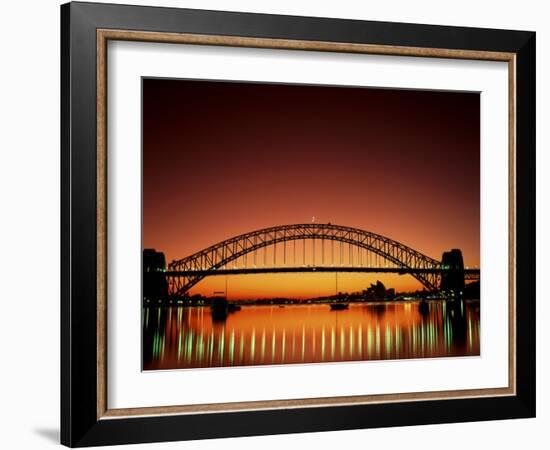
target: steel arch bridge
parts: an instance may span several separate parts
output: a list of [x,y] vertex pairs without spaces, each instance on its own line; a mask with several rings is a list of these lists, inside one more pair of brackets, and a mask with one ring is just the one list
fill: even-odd
[[[286,243],[293,241],[303,241],[305,253],[305,240],[322,241],[324,253],[324,241],[338,242],[349,246],[351,255],[352,246],[371,253],[385,261],[387,271],[412,274],[425,288],[432,291],[438,289],[442,268],[441,262],[390,238],[357,228],[330,224],[311,223],[276,226],[257,230],[239,235],[220,242],[182,259],[173,261],[167,267],[166,274],[170,295],[174,297],[183,297],[195,285],[207,276],[225,273],[259,273],[256,269],[236,271],[226,270],[229,264],[263,248],[283,244],[285,261],[287,252]],[[311,266],[279,271],[316,271],[315,265]],[[352,271],[339,267],[325,267],[326,271]]]

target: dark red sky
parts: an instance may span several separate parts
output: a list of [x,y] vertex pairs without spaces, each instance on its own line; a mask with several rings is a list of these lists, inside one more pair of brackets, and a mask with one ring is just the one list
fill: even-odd
[[[480,107],[479,94],[316,86],[150,79],[143,80],[143,227],[144,247],[163,251],[168,261],[181,258],[228,237],[268,226],[316,221],[357,227],[390,237],[437,259],[449,248],[462,248],[466,265],[479,265],[479,173]],[[231,282],[246,295],[265,290],[273,284],[293,284],[288,275],[240,277]],[[294,279],[300,294],[309,295],[307,285],[316,285],[311,294],[323,285],[322,275]],[[384,277],[390,285],[402,289],[420,287],[413,277]],[[209,294],[216,281],[198,283],[194,291]],[[354,278],[350,285],[364,285],[380,276]]]

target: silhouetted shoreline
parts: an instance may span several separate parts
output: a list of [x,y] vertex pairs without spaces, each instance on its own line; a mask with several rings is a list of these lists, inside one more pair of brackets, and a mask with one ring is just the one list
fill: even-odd
[[[448,296],[438,296],[430,295],[425,297],[415,296],[401,296],[389,299],[363,299],[340,297],[328,297],[309,299],[276,298],[270,299],[229,299],[228,303],[240,306],[262,306],[277,305],[300,306],[314,304],[330,304],[336,302],[360,304],[377,304],[382,303],[387,304],[426,301],[458,301],[462,300],[467,301],[479,301],[479,299]],[[203,297],[199,298],[182,299],[144,300],[144,306],[210,306],[217,301],[225,301],[225,299],[220,297]]]

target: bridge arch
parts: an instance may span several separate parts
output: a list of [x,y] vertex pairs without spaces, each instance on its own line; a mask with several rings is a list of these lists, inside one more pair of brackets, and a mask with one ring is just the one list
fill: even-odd
[[438,288],[439,276],[435,270],[441,267],[440,262],[390,238],[357,228],[330,224],[312,223],[277,226],[261,229],[239,235],[220,242],[182,259],[172,261],[168,266],[168,272],[182,272],[186,275],[169,277],[169,293],[174,296],[184,296],[190,289],[204,278],[211,272],[222,269],[228,264],[247,254],[269,246],[273,246],[279,243],[300,240],[330,240],[342,242],[374,253],[399,268],[407,270],[425,287],[429,290],[434,290]]

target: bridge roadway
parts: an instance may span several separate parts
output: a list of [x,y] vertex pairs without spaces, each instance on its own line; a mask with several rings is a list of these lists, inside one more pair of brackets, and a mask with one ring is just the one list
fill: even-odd
[[[190,276],[195,276],[199,275],[208,276],[228,275],[251,274],[282,273],[326,272],[332,273],[337,272],[374,273],[393,273],[402,275],[405,274],[438,274],[446,272],[451,272],[451,270],[438,268],[420,269],[408,269],[404,268],[356,267],[330,266],[308,266],[292,267],[277,267],[243,268],[218,269],[206,270],[172,271],[169,270],[165,271],[165,276],[171,277]],[[479,279],[480,269],[463,269],[465,280],[475,280]]]

